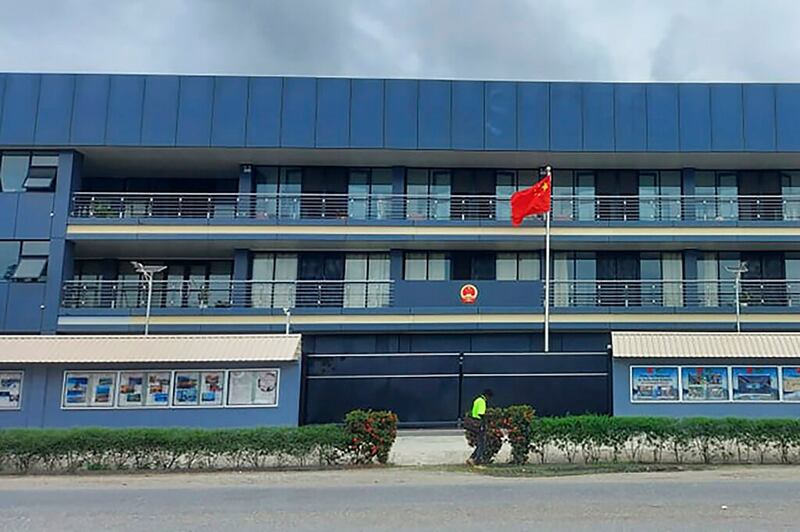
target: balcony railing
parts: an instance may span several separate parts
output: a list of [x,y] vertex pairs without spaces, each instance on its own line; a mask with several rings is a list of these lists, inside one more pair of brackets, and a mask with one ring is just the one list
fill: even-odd
[[[337,194],[248,194],[98,193],[80,192],[73,195],[71,213],[72,218],[93,219],[131,219],[154,218],[224,220],[239,219],[273,221],[329,220],[420,221],[457,222],[464,221],[494,221],[505,222],[510,220],[509,197],[478,195],[393,195],[375,194],[359,195]],[[697,221],[707,222],[726,221],[800,221],[800,196],[553,196],[553,219],[557,222],[664,222]]]
[[[203,282],[166,280],[153,282],[152,308],[190,308],[194,309],[223,308],[263,308],[267,309],[296,308],[374,308],[391,306],[393,299],[393,281],[352,280],[342,281],[218,281],[214,280]],[[139,281],[68,281],[63,284],[62,307],[73,309],[136,309],[145,308],[147,301],[147,284]]]
[[[704,280],[612,281],[597,280],[593,281],[552,281],[551,303],[555,308],[584,307],[663,308],[691,308],[712,309],[722,307],[734,307],[736,299],[736,286],[733,280],[702,281]],[[742,280],[740,286],[740,303],[746,307],[800,307],[800,280]]]

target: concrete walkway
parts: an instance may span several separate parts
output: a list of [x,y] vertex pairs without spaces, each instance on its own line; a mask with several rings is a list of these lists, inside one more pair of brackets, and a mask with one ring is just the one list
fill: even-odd
[[[396,465],[438,465],[463,464],[473,450],[467,445],[463,430],[459,429],[445,430],[437,430],[425,429],[423,430],[402,430],[398,432],[398,436],[390,456],[390,462]],[[505,444],[499,455],[499,461],[506,461],[509,450]]]

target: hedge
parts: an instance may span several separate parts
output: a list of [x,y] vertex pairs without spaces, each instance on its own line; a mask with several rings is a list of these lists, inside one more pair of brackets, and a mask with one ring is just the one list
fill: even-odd
[[348,414],[348,419],[364,419],[381,426],[380,439],[369,443],[368,452],[353,446],[353,438],[362,436],[349,422],[342,426],[330,424],[287,428],[265,427],[237,429],[145,428],[115,429],[93,428],[55,429],[0,429],[0,470],[19,472],[38,470],[57,472],[73,472],[79,470],[167,470],[204,468],[209,469],[236,469],[295,466],[325,466],[348,463],[367,464],[376,459],[385,464],[395,438],[397,417],[389,412],[356,411]]
[[761,462],[800,463],[800,419],[705,418],[615,417],[586,415],[551,418],[534,418],[531,407],[510,407],[503,409],[489,409],[487,422],[492,429],[492,440],[498,440],[497,431],[501,434],[498,442],[489,446],[490,452],[489,460],[494,459],[503,441],[507,441],[512,445],[511,463],[525,463],[532,454],[542,463],[555,459],[572,463],[581,460],[587,463],[602,461],[670,462],[681,463],[691,461],[706,463],[742,463]]

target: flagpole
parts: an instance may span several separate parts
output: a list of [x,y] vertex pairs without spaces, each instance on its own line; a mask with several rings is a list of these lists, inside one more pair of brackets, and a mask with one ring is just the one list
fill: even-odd
[[[545,214],[545,287],[544,300],[544,352],[547,353],[550,349],[550,287],[550,247],[551,217],[552,203],[551,208]],[[546,175],[551,178],[550,182],[552,187],[551,167],[547,165],[546,170]]]

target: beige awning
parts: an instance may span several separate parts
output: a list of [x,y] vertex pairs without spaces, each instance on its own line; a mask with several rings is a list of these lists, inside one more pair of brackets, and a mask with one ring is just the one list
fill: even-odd
[[687,332],[612,332],[612,355],[617,358],[794,358],[800,358],[800,333],[741,333]]
[[297,360],[300,356],[301,335],[152,335],[146,336],[106,335],[102,336],[0,336],[0,363],[24,364],[29,363],[151,363],[158,362],[181,363],[217,362],[280,362]]

